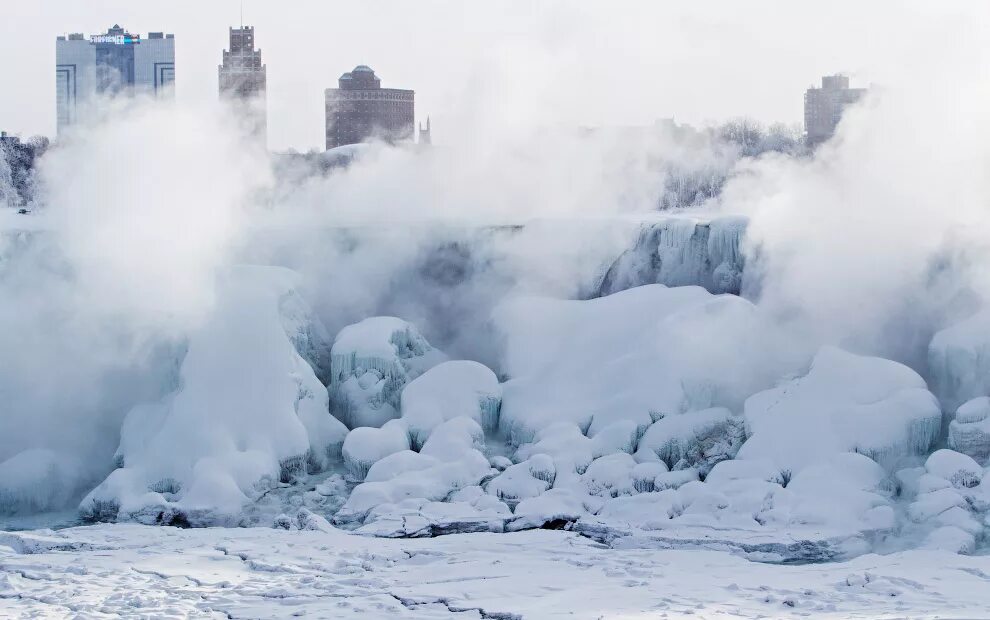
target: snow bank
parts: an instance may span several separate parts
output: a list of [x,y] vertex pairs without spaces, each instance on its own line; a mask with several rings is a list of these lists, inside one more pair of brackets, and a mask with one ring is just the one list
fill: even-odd
[[349,428],[364,426],[381,427],[385,422],[399,417],[399,402],[401,390],[410,381],[446,359],[443,353],[433,348],[412,324],[394,317],[373,317],[346,327],[339,332],[331,348],[329,393],[331,412]]
[[414,447],[419,448],[426,442],[434,428],[446,421],[462,416],[475,421],[488,432],[494,431],[498,425],[499,410],[501,405],[501,388],[495,374],[484,365],[471,361],[449,361],[437,365],[409,383],[401,392],[401,417],[409,427]]
[[737,455],[742,459],[769,459],[782,469],[797,472],[811,462],[825,459],[834,454],[849,451],[859,452],[881,462],[904,456],[927,453],[937,438],[941,423],[941,412],[934,396],[926,390],[925,382],[918,374],[905,366],[885,359],[859,356],[831,347],[823,347],[815,357],[810,369],[806,375],[752,396],[745,401],[745,415],[749,436]]
[[933,389],[945,407],[950,410],[973,398],[990,395],[990,311],[983,311],[957,324],[936,333],[929,346],[928,360],[933,382]]
[[669,217],[657,222],[644,225],[635,246],[626,251],[614,262],[605,275],[598,289],[600,297],[638,286],[657,283],[672,286],[698,285],[714,293],[740,293],[745,262],[741,248],[748,221],[741,217],[721,217],[706,221],[685,217]]
[[952,449],[984,462],[990,457],[990,397],[983,396],[973,399],[960,406],[949,426],[948,445]]
[[730,295],[715,296],[697,286],[672,288],[651,284],[585,302],[539,298],[517,298],[504,302],[494,312],[493,323],[505,342],[504,368],[512,378],[504,384],[500,426],[515,446],[535,440],[538,431],[558,422],[569,422],[591,437],[615,422],[626,421],[644,429],[662,417],[719,406],[739,406],[746,397],[781,374],[773,328],[766,324],[749,301]]
[[[244,504],[272,485],[324,467],[338,455],[346,429],[328,413],[328,394],[309,364],[299,354],[284,326],[283,301],[294,294],[295,274],[285,269],[266,267],[243,267],[232,270],[219,284],[216,305],[203,324],[190,334],[174,390],[159,402],[140,405],[129,412],[123,427],[117,469],[82,501],[80,509],[85,517],[102,520],[131,519],[147,522],[237,523]],[[298,315],[289,322],[299,325]]]

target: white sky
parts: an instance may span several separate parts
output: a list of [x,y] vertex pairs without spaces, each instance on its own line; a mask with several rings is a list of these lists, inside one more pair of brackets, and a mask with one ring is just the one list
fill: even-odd
[[[588,125],[643,125],[664,117],[697,124],[743,115],[767,122],[801,123],[803,91],[825,73],[846,72],[856,84],[879,83],[910,70],[907,60],[921,49],[952,46],[956,32],[986,28],[988,3],[977,0],[953,2],[746,1],[586,0],[522,1],[412,0],[243,0],[245,24],[256,26],[256,39],[268,67],[269,143],[273,149],[323,147],[323,88],[334,86],[339,75],[359,64],[372,65],[387,87],[416,89],[417,117],[433,116],[435,139],[449,141],[477,121],[510,127],[556,123]],[[217,65],[227,41],[227,27],[238,23],[240,0],[2,0],[0,11],[0,128],[23,135],[55,133],[54,39],[66,32],[99,33],[115,22],[138,34],[161,30],[176,34],[177,96],[183,102],[200,103],[217,97]]]

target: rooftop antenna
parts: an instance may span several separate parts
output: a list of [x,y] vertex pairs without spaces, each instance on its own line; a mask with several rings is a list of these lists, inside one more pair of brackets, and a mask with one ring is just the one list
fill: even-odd
[[240,26],[243,31],[243,0],[241,0],[240,5]]

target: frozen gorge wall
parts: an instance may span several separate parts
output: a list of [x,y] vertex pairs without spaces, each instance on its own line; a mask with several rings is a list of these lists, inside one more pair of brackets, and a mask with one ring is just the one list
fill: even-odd
[[612,294],[632,287],[656,283],[674,286],[699,285],[713,293],[741,294],[745,262],[742,245],[747,223],[746,218],[729,216],[706,220],[687,217],[667,217],[657,222],[643,225],[634,246],[625,251],[610,267],[602,280],[597,292],[601,296]]

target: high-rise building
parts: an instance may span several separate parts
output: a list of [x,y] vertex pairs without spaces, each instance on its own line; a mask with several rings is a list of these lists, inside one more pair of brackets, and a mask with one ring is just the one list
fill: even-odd
[[841,118],[845,107],[859,100],[867,91],[861,88],[855,89],[849,88],[849,78],[842,75],[823,76],[821,88],[810,88],[805,92],[804,101],[805,129],[807,144],[814,146],[829,139],[833,134]]
[[412,139],[414,134],[414,91],[381,88],[381,82],[372,69],[361,64],[351,71],[339,77],[338,88],[325,90],[326,114],[326,149],[359,143],[372,139],[378,139],[391,143]]
[[218,67],[220,96],[236,109],[247,129],[262,140],[266,140],[267,130],[266,105],[266,66],[262,63],[261,50],[254,47],[254,28],[249,26],[229,29],[229,50],[223,50],[223,63]]
[[418,144],[425,145],[432,145],[431,130],[431,123],[429,115],[427,118],[425,128],[420,122],[419,127]]
[[87,39],[79,33],[56,37],[57,124],[59,132],[89,115],[100,97],[111,97],[120,95],[147,94],[155,96],[174,96],[175,63],[173,35],[156,32],[149,33],[146,40],[131,34],[116,24],[104,34],[92,35]]

